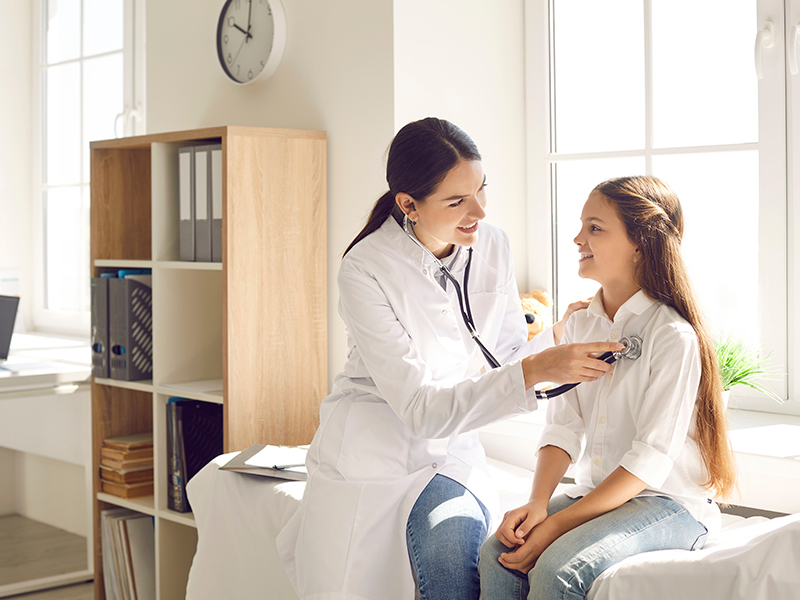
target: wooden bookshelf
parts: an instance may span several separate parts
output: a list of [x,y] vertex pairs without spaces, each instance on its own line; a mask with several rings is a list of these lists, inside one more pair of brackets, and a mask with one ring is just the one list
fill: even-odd
[[[95,599],[105,598],[100,537],[100,511],[118,505],[155,516],[157,598],[164,600],[183,598],[197,538],[193,516],[167,510],[166,404],[171,396],[181,396],[180,391],[162,386],[195,380],[223,379],[223,394],[194,394],[195,399],[223,403],[224,452],[244,449],[252,444],[309,444],[318,424],[318,405],[327,392],[326,136],[324,132],[234,127],[217,127],[96,142],[91,143],[91,268],[93,277],[108,269],[145,266],[153,270],[153,379],[140,382],[118,382],[106,379],[92,380],[92,397]],[[178,149],[186,143],[221,143],[223,164],[223,263],[179,262],[178,213]],[[105,437],[151,431],[154,435],[154,496],[127,501],[99,492],[99,450]]]

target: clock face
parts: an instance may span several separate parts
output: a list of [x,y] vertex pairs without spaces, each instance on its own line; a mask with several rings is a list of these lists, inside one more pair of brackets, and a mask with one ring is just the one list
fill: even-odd
[[224,72],[234,81],[241,84],[250,83],[260,76],[268,77],[276,70],[282,54],[285,41],[285,19],[282,6],[279,0],[227,0],[221,12],[217,30],[217,54]]

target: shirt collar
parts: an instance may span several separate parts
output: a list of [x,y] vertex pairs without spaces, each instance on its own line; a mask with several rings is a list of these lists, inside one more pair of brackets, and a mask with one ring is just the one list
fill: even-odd
[[[399,251],[409,256],[412,260],[417,261],[420,266],[438,267],[433,257],[422,249],[408,235],[391,215],[380,228],[388,237],[391,243],[397,247]],[[464,248],[457,246],[453,253],[441,260],[442,263],[447,266],[453,274],[465,268],[468,254]]]
[[[640,315],[651,306],[657,302],[648,296],[641,288],[623,304],[617,312],[617,317],[629,314]],[[588,308],[589,313],[596,317],[608,319],[602,301],[602,287],[594,296]]]

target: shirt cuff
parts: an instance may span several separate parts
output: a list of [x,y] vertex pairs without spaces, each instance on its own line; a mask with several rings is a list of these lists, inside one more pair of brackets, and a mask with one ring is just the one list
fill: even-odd
[[542,448],[546,446],[554,446],[559,448],[566,452],[570,457],[572,463],[576,462],[580,454],[581,446],[581,439],[570,429],[560,425],[550,424],[545,427],[538,444],[536,454]]
[[638,441],[634,441],[631,450],[624,455],[620,463],[623,468],[643,481],[651,488],[658,488],[663,485],[673,468],[673,460],[663,453],[650,446]]

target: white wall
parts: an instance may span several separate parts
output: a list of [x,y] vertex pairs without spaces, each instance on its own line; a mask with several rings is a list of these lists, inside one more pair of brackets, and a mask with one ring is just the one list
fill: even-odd
[[222,2],[215,0],[171,0],[148,3],[146,14],[146,76],[148,133],[221,125],[238,125],[326,130],[328,135],[329,381],[345,361],[345,336],[337,311],[336,276],[341,253],[360,228],[370,207],[384,189],[383,155],[394,132],[392,32],[392,2],[388,0],[283,0],[289,30],[283,61],[272,78],[241,87],[225,79],[216,56],[215,33]]
[[481,0],[398,0],[394,4],[395,129],[411,121],[429,116],[445,118],[463,129],[476,143],[482,156],[487,182],[487,220],[505,230],[510,235],[518,283],[521,289],[526,289],[526,258],[527,254],[525,202],[525,146],[523,0],[504,0],[500,3]]
[[32,103],[31,81],[32,77],[32,1],[12,2],[3,2],[4,15],[0,27],[0,81],[4,82],[4,89],[0,97],[0,269],[14,269],[21,272],[21,305],[20,314],[26,325],[30,325],[30,316],[32,303],[33,235],[31,191],[32,183],[31,107]]

